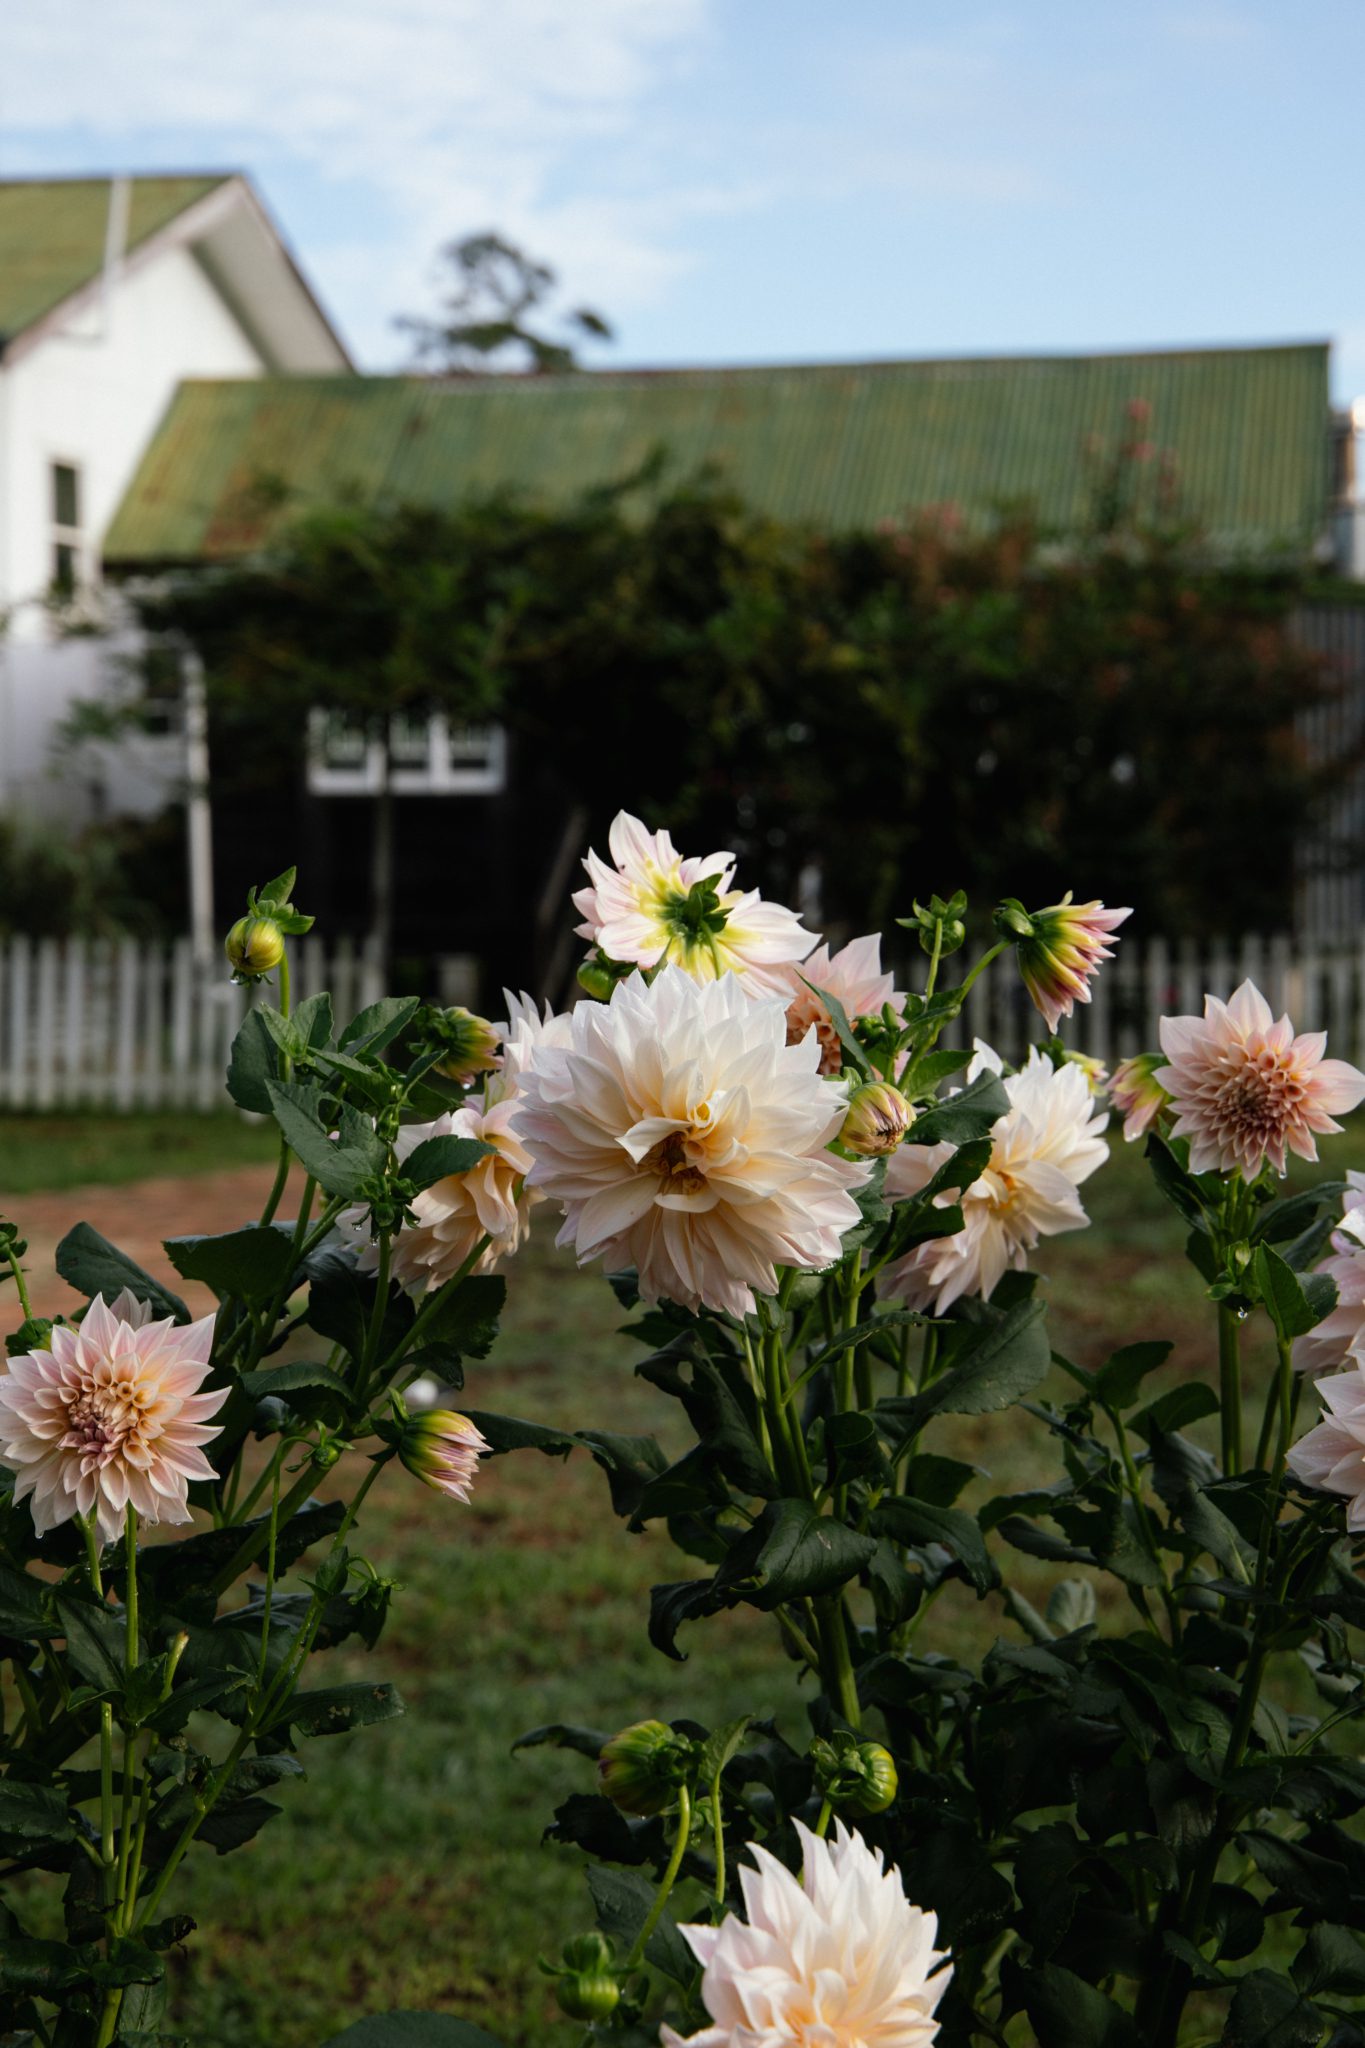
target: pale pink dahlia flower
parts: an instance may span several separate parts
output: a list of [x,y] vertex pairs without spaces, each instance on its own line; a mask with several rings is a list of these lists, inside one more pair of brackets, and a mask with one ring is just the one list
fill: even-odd
[[1123,1118],[1123,1135],[1126,1142],[1134,1142],[1146,1132],[1170,1098],[1159,1076],[1166,1068],[1161,1055],[1141,1054],[1120,1062],[1108,1082],[1107,1091],[1112,1108]]
[[787,1013],[788,1039],[794,1043],[814,1027],[821,1045],[821,1072],[837,1075],[842,1069],[843,1049],[826,1004],[815,993],[816,987],[834,996],[851,1022],[869,1015],[879,1015],[888,1002],[899,1013],[905,996],[894,988],[894,976],[880,967],[881,935],[870,934],[854,939],[832,956],[825,944],[818,947],[801,966],[788,968],[784,973],[791,992]]
[[1071,1016],[1075,1001],[1088,1003],[1091,999],[1089,984],[1103,962],[1112,957],[1111,936],[1132,913],[1130,908],[1108,909],[1098,900],[1082,905],[1073,904],[1069,890],[1059,904],[1028,914],[1033,927],[1032,935],[1016,942],[1020,969],[1028,994],[1054,1034],[1062,1018]]
[[1318,1381],[1318,1391],[1327,1412],[1319,1423],[1289,1450],[1288,1467],[1304,1485],[1349,1497],[1346,1525],[1351,1532],[1365,1530],[1365,1360],[1354,1358],[1347,1369]]
[[169,1320],[146,1320],[146,1306],[120,1294],[118,1314],[97,1295],[77,1329],[54,1325],[49,1348],[14,1357],[0,1376],[0,1459],[16,1471],[15,1500],[29,1498],[35,1530],[40,1535],[70,1518],[94,1514],[106,1542],[119,1536],[129,1503],[146,1522],[188,1522],[187,1483],[215,1476],[200,1447],[221,1433],[207,1422],[229,1397],[227,1388],[199,1392],[209,1371],[215,1316],[182,1327]]
[[[983,1174],[959,1196],[947,1191],[935,1198],[943,1208],[960,1199],[964,1222],[960,1232],[922,1244],[883,1270],[879,1291],[940,1314],[959,1297],[977,1295],[987,1300],[1007,1269],[1023,1270],[1039,1239],[1087,1226],[1088,1218],[1077,1193],[1081,1184],[1107,1160],[1106,1114],[1095,1115],[1085,1072],[1069,1062],[1056,1069],[1046,1055],[1032,1047],[1025,1068],[1003,1079],[1011,1108],[992,1126],[992,1154]],[[956,1148],[943,1144],[930,1147],[903,1144],[888,1160],[885,1191],[892,1202],[919,1193]],[[976,1066],[999,1066],[998,1056],[978,1043]]]
[[432,1488],[467,1504],[470,1497],[470,1487],[477,1473],[480,1455],[491,1448],[474,1423],[456,1411],[433,1409],[407,1419],[398,1442],[398,1455],[405,1468]]
[[1295,1369],[1310,1376],[1343,1367],[1352,1356],[1365,1356],[1365,1206],[1365,1175],[1348,1171],[1342,1223],[1331,1237],[1332,1253],[1315,1269],[1331,1278],[1338,1294],[1335,1307],[1315,1328],[1294,1342],[1292,1356]]
[[[802,927],[794,911],[733,887],[734,856],[724,851],[701,858],[680,856],[666,830],[651,834],[641,821],[622,811],[609,829],[610,866],[591,850],[583,863],[591,884],[571,899],[585,921],[575,929],[610,959],[648,969],[670,961],[701,980],[718,979],[727,972],[737,974],[751,993],[783,993],[787,987],[783,967],[807,956],[817,937]],[[704,927],[699,927],[689,901],[690,891],[700,882],[713,883],[716,909]]]
[[839,1258],[841,1235],[859,1219],[850,1191],[867,1180],[868,1168],[826,1151],[846,1111],[845,1089],[819,1078],[817,1040],[787,1045],[784,1001],[749,997],[736,976],[701,983],[679,967],[667,967],[649,984],[639,974],[616,986],[609,1003],[581,1002],[572,1010],[569,1044],[542,1046],[522,1081],[515,1130],[533,1157],[529,1184],[564,1206],[559,1242],[574,1245],[581,1263],[596,1258],[637,1269],[642,1297],[746,1315],[757,1296],[776,1293],[778,1265],[822,1269]]
[[1315,1135],[1339,1131],[1335,1116],[1355,1108],[1365,1096],[1365,1075],[1345,1061],[1325,1059],[1326,1033],[1295,1034],[1287,1015],[1275,1021],[1264,997],[1248,979],[1226,1003],[1206,995],[1204,1015],[1162,1018],[1159,1039],[1168,1064],[1161,1078],[1178,1116],[1171,1135],[1189,1137],[1191,1171],[1238,1171],[1250,1182],[1269,1160],[1278,1174],[1285,1173],[1287,1149],[1310,1162],[1317,1159]]
[[[796,1821],[805,1860],[800,1881],[759,1844],[749,1845],[756,1869],[741,1868],[747,1921],[728,1913],[719,1926],[685,1925],[680,1929],[703,1968],[701,1996],[712,2025],[687,2038],[686,2048],[930,2048],[939,2034],[935,2011],[952,1974],[945,1952],[936,1951],[937,1918],[907,1901],[897,1869],[884,1869],[882,1854],[837,1821],[834,1841],[822,1840]],[[666,2026],[660,2036],[666,2048],[684,2048],[683,2038]]]
[[[399,1230],[391,1245],[391,1275],[413,1296],[437,1288],[459,1271],[485,1235],[491,1240],[470,1270],[482,1273],[517,1249],[526,1233],[528,1205],[523,1184],[531,1159],[512,1126],[518,1101],[515,1092],[491,1103],[486,1095],[471,1096],[461,1107],[424,1124],[404,1126],[394,1146],[399,1164],[425,1139],[449,1135],[482,1140],[493,1149],[465,1173],[447,1176],[417,1194],[411,1206],[418,1221]],[[379,1246],[369,1237],[363,1208],[345,1210],[336,1224],[342,1238],[360,1247],[357,1269],[370,1274],[378,1268]]]

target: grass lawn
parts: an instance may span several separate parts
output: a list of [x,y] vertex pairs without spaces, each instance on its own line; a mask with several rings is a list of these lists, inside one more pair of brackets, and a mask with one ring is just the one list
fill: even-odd
[[[168,1904],[201,1924],[175,1960],[174,2028],[207,2048],[316,2048],[351,2018],[396,2006],[433,2006],[463,2015],[524,2048],[571,2038],[534,1963],[590,1918],[578,1854],[538,1840],[557,1800],[592,1784],[587,1761],[552,1749],[510,1754],[516,1733],[556,1719],[610,1729],[647,1715],[716,1721],[746,1710],[774,1713],[798,1742],[805,1728],[801,1691],[766,1618],[744,1609],[683,1632],[691,1661],[679,1666],[650,1649],[644,1633],[650,1584],[700,1571],[658,1535],[629,1537],[611,1514],[602,1477],[584,1456],[563,1463],[526,1452],[485,1465],[470,1508],[449,1505],[396,1470],[386,1473],[365,1511],[360,1539],[378,1569],[402,1583],[391,1626],[373,1656],[341,1650],[314,1684],[369,1674],[396,1679],[409,1705],[405,1719],[303,1749],[309,1782],[283,1791],[284,1812],[250,1847],[226,1857],[192,1855]],[[1056,1347],[1089,1366],[1138,1336],[1176,1340],[1164,1380],[1211,1369],[1213,1324],[1196,1275],[1177,1258],[1184,1230],[1153,1188],[1140,1155],[1122,1147],[1086,1190],[1094,1227],[1044,1248]],[[471,1370],[467,1403],[573,1426],[676,1432],[673,1404],[632,1375],[637,1350],[613,1333],[622,1318],[599,1274],[578,1275],[542,1228],[512,1269],[510,1307],[494,1357]],[[1054,1476],[1057,1464],[1040,1426],[1018,1413],[946,1421],[934,1446],[984,1466],[980,1496]],[[1015,1630],[996,1595],[980,1603],[955,1586],[925,1623],[921,1643],[967,1653]],[[1056,1573],[1036,1561],[1005,1553],[1009,1579],[1041,1604]],[[1339,1139],[1327,1163],[1335,1171],[1361,1157],[1360,1137]]]
[[266,1122],[249,1122],[236,1113],[199,1115],[138,1113],[125,1115],[72,1113],[61,1115],[0,1114],[0,1184],[10,1196],[99,1184],[124,1185],[153,1176],[195,1174],[273,1160],[278,1154],[278,1133]]

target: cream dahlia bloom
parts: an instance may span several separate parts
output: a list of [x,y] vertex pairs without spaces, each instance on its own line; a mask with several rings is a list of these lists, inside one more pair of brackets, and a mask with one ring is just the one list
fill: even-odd
[[188,1522],[187,1483],[215,1476],[200,1447],[221,1433],[207,1422],[229,1397],[227,1388],[200,1392],[209,1368],[215,1316],[181,1327],[169,1319],[149,1320],[146,1308],[124,1292],[112,1307],[97,1295],[78,1328],[53,1326],[49,1348],[12,1358],[0,1378],[0,1459],[16,1472],[15,1499],[29,1498],[38,1535],[75,1516],[95,1515],[106,1542],[119,1536],[129,1503],[146,1522]]
[[746,1315],[757,1296],[776,1293],[778,1265],[822,1269],[839,1258],[841,1235],[859,1219],[850,1190],[865,1182],[869,1169],[826,1152],[846,1113],[845,1089],[819,1077],[816,1037],[788,1046],[783,999],[751,999],[736,976],[705,983],[670,965],[650,984],[637,974],[616,987],[609,1003],[581,1002],[572,1011],[569,1043],[542,1046],[522,1081],[515,1130],[533,1158],[529,1184],[564,1206],[560,1243],[574,1245],[581,1263],[597,1258],[637,1269],[642,1297]]
[[1319,1424],[1290,1449],[1287,1460],[1289,1469],[1306,1486],[1347,1496],[1349,1503],[1345,1523],[1350,1531],[1365,1531],[1365,1359],[1353,1358],[1347,1369],[1318,1381],[1318,1390],[1326,1412]]
[[508,1017],[494,1026],[502,1045],[501,1071],[485,1085],[488,1100],[506,1100],[516,1093],[521,1077],[542,1045],[567,1043],[569,1036],[569,1012],[555,1013],[547,999],[542,1010],[530,995],[503,990]]
[[[936,1951],[937,1918],[907,1901],[897,1869],[884,1869],[882,1855],[837,1821],[834,1841],[822,1840],[796,1821],[805,1860],[800,1881],[759,1844],[749,1845],[757,1869],[741,1869],[747,1921],[729,1913],[718,1927],[685,1924],[680,1930],[704,1969],[700,1994],[713,2025],[687,2038],[687,2048],[930,2048],[939,2034],[935,2011],[952,1973],[944,1952]],[[682,2038],[665,2026],[660,2037],[666,2048],[683,2048]]]
[[[523,1185],[531,1159],[512,1126],[518,1104],[515,1092],[490,1103],[486,1095],[471,1097],[459,1108],[427,1123],[402,1127],[394,1147],[399,1164],[425,1139],[448,1135],[477,1139],[494,1148],[465,1173],[448,1176],[418,1193],[411,1206],[418,1221],[399,1230],[391,1245],[391,1272],[402,1288],[415,1296],[438,1287],[457,1273],[486,1234],[491,1240],[470,1270],[481,1273],[518,1248],[526,1232],[528,1207]],[[359,1247],[357,1270],[371,1274],[378,1268],[378,1245],[369,1237],[363,1208],[344,1211],[336,1226],[343,1239]]]
[[1315,1328],[1294,1342],[1292,1356],[1295,1369],[1309,1375],[1338,1370],[1355,1357],[1365,1358],[1365,1205],[1365,1174],[1348,1171],[1341,1226],[1331,1236],[1332,1251],[1315,1270],[1332,1278],[1337,1294],[1336,1306]]
[[[926,1242],[884,1269],[881,1292],[940,1314],[961,1296],[976,1295],[988,1299],[1006,1270],[1022,1270],[1039,1239],[1084,1227],[1088,1220],[1077,1189],[1107,1159],[1106,1114],[1095,1115],[1085,1072],[1070,1062],[1057,1068],[1035,1047],[1022,1070],[1002,1080],[1011,1106],[992,1128],[992,1153],[983,1175],[960,1195],[964,1228],[951,1236]],[[953,1153],[953,1145],[901,1146],[888,1161],[885,1189],[890,1201],[918,1194]],[[1001,1068],[998,1056],[978,1041],[978,1052],[968,1072]],[[934,1198],[945,1208],[960,1198],[949,1190]]]
[[791,992],[787,1014],[788,1041],[797,1042],[814,1026],[821,1044],[821,1072],[837,1075],[842,1069],[843,1049],[826,1004],[815,993],[816,987],[836,997],[850,1021],[880,1013],[887,1002],[899,1013],[905,996],[894,988],[894,976],[880,967],[881,935],[870,934],[854,939],[832,956],[827,946],[820,945],[799,968],[787,968],[786,979]]
[[1287,1015],[1275,1021],[1264,997],[1248,979],[1226,1003],[1206,995],[1204,1016],[1163,1017],[1159,1035],[1167,1063],[1161,1078],[1177,1116],[1171,1135],[1189,1137],[1191,1171],[1238,1171],[1250,1182],[1269,1160],[1278,1174],[1285,1173],[1287,1149],[1310,1162],[1317,1159],[1315,1135],[1339,1131],[1335,1116],[1355,1108],[1365,1096],[1365,1075],[1345,1061],[1325,1059],[1326,1033],[1295,1034]]
[[[751,993],[782,993],[787,988],[783,967],[806,957],[817,938],[802,927],[795,912],[733,887],[734,857],[726,851],[700,858],[680,856],[666,830],[651,834],[641,821],[622,811],[609,829],[610,866],[591,850],[583,863],[591,884],[571,899],[585,921],[575,929],[610,959],[647,969],[672,961],[702,981],[736,973]],[[689,892],[700,882],[712,882],[716,896],[715,916],[721,928],[699,930],[688,912]]]

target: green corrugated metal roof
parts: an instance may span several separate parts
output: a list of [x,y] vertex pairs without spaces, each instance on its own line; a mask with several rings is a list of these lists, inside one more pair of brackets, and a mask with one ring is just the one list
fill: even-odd
[[[112,180],[106,178],[0,181],[0,348],[97,276],[103,266]],[[137,177],[131,180],[127,248],[134,249],[225,180],[223,174],[214,175]]]
[[1074,527],[1087,505],[1086,437],[1099,434],[1111,448],[1125,431],[1125,406],[1136,397],[1151,404],[1150,438],[1177,454],[1183,503],[1225,545],[1306,549],[1324,526],[1328,484],[1328,347],[1317,344],[1122,356],[981,360],[437,381],[408,378],[323,378],[187,383],[177,393],[105,539],[105,560],[122,566],[231,556],[258,544],[281,515],[281,485],[292,508],[344,494],[441,505],[506,485],[552,500],[629,473],[660,443],[669,450],[675,475],[713,461],[756,508],[789,519],[845,528],[918,507],[954,503],[968,520],[984,520],[1004,501],[1030,500],[1049,529]]

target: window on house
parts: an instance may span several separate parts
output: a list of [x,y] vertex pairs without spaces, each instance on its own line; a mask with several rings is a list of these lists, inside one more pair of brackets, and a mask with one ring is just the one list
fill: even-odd
[[[392,788],[399,795],[485,795],[498,793],[505,787],[507,768],[506,736],[502,728],[454,725],[438,714],[429,718],[400,714],[389,722],[389,763]],[[383,782],[383,745],[380,736],[338,714],[316,711],[310,721],[309,787],[317,795],[376,794]]]
[[75,464],[57,461],[51,464],[51,530],[52,534],[51,583],[62,596],[72,596],[82,579],[81,477]]

